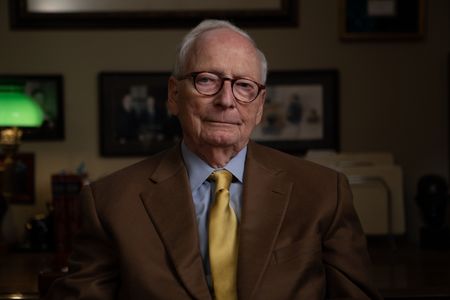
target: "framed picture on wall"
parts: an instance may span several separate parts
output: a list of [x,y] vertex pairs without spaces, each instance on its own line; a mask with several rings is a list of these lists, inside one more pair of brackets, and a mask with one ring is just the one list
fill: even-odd
[[22,139],[28,141],[63,140],[65,133],[64,127],[63,84],[63,79],[62,75],[0,75],[0,85],[14,85],[23,87],[24,92],[36,102],[41,108],[44,114],[44,120],[41,126],[37,128],[27,127],[22,127],[23,134]]
[[413,39],[419,39],[424,36],[425,28],[425,0],[339,0],[339,19],[340,37],[344,40],[390,40]]
[[100,105],[99,109],[100,129],[100,152],[102,156],[144,156],[158,152],[173,145],[181,139],[181,130],[177,118],[169,114],[167,108],[167,83],[170,75],[168,72],[138,73],[114,72],[104,72],[99,74],[99,91]]
[[339,78],[337,70],[317,70],[315,71],[284,71],[270,72],[268,76],[263,117],[261,122],[255,129],[252,135],[252,139],[258,142],[283,151],[293,153],[304,153],[308,150],[315,149],[328,149],[339,150],[339,125],[338,118]]
[[[10,200],[10,204],[33,204],[35,201],[35,170],[34,153],[18,153],[15,158],[15,163],[12,172],[12,185],[9,189],[12,193],[12,197]],[[0,165],[4,160],[4,155],[0,153]],[[3,183],[0,181],[0,185]],[[0,190],[2,190],[1,185]]]
[[236,0],[214,1],[180,0],[167,1],[163,0],[141,1],[108,0],[104,1],[80,0],[9,0],[11,27],[16,29],[21,28],[127,28],[164,27],[191,27],[204,19],[228,19],[241,26],[297,26],[298,10],[298,0]]

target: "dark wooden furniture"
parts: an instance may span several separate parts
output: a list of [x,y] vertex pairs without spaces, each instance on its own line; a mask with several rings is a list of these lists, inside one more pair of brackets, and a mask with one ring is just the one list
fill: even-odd
[[50,267],[53,263],[54,257],[54,253],[13,253],[2,251],[0,254],[0,299],[26,299],[30,300],[39,299],[38,284],[38,275],[40,271]]
[[444,250],[422,249],[416,245],[407,242],[400,239],[394,240],[394,243],[384,240],[369,240],[369,252],[371,256],[373,264],[372,274],[376,285],[385,299],[412,299],[416,300],[435,299],[450,299],[450,250]]

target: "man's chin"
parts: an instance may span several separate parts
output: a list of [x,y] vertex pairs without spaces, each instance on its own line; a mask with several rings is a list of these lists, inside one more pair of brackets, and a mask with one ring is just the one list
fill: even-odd
[[238,146],[240,142],[240,141],[239,137],[235,134],[225,133],[218,133],[214,134],[211,134],[204,137],[203,139],[206,145],[209,145],[215,147],[223,147]]

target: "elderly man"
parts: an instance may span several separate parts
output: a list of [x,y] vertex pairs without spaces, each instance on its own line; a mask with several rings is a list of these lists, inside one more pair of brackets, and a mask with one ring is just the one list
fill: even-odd
[[363,233],[352,205],[348,183],[342,174],[256,144],[248,140],[251,132],[261,120],[265,96],[266,60],[249,35],[227,22],[210,20],[203,22],[186,35],[180,47],[173,76],[169,80],[168,108],[179,119],[183,130],[183,141],[175,147],[93,183],[83,191],[83,224],[70,261],[70,274],[53,284],[48,299],[214,299],[221,300],[244,299],[379,299],[378,294],[371,284],[368,274],[369,262]]

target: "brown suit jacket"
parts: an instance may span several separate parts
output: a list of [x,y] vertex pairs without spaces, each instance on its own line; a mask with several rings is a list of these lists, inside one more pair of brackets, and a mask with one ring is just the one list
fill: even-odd
[[[239,229],[238,284],[239,299],[271,300],[296,299],[380,299],[368,276],[369,263],[364,236],[352,205],[348,182],[342,174],[314,164],[250,142],[245,167],[242,212]],[[211,299],[204,273],[200,254],[196,220],[187,174],[178,146],[115,173],[92,184],[83,190],[83,225],[70,260],[70,274],[55,283],[50,290],[47,299]]]

